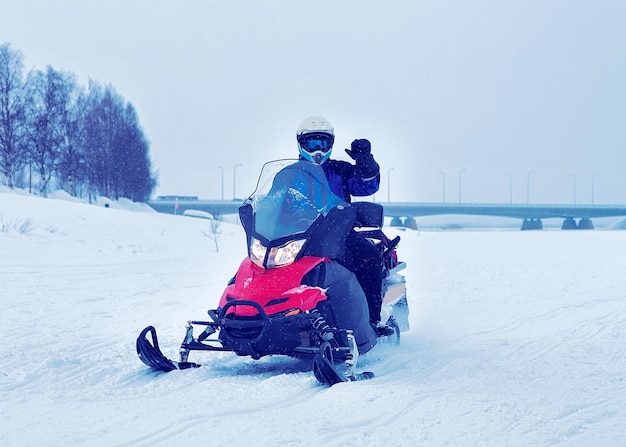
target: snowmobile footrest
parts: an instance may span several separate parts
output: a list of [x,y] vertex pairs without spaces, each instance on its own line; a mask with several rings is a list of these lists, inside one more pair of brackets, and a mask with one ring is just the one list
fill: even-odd
[[376,375],[372,372],[361,372],[363,373],[358,373],[350,376],[348,377],[349,381],[361,381],[373,379]]

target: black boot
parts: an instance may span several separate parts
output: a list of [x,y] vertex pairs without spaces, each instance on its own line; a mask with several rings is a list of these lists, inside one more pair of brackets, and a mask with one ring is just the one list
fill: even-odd
[[390,336],[395,334],[395,331],[393,327],[386,324],[383,324],[379,322],[377,323],[372,323],[372,327],[373,327],[377,335],[377,337],[385,337]]

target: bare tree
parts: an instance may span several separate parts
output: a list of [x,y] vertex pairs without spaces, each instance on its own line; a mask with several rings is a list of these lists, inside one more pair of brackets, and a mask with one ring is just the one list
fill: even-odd
[[65,141],[61,148],[60,158],[57,168],[57,179],[59,186],[73,196],[82,196],[83,189],[86,184],[85,147],[83,130],[84,126],[83,105],[85,101],[84,89],[77,86],[72,77],[71,96],[70,102],[68,108],[64,110],[64,114],[61,120],[61,124],[64,129]]
[[84,138],[88,180],[91,188],[101,194],[112,198],[126,197],[136,201],[140,201],[148,199],[156,184],[150,166],[149,145],[138,123],[138,119],[134,108],[123,99],[111,86],[103,87],[91,81],[86,101],[84,115]]
[[4,176],[9,187],[13,187],[16,174],[23,169],[27,160],[27,148],[25,102],[25,94],[26,90],[23,78],[23,55],[17,51],[13,51],[7,42],[0,46],[0,171]]
[[70,76],[54,70],[50,65],[45,72],[35,71],[30,74],[28,84],[30,88],[27,103],[27,113],[30,161],[38,172],[40,184],[40,192],[42,196],[47,196],[49,182],[57,171],[61,161],[62,154],[68,143],[68,118],[72,105],[72,95],[76,87]]
[[219,253],[219,249],[218,240],[221,233],[221,222],[215,218],[210,219],[210,225],[208,231],[203,231],[203,235],[210,239],[214,242],[215,246],[215,250]]

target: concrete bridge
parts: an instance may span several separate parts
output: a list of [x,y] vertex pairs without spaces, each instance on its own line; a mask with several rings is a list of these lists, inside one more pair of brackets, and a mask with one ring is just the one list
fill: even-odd
[[392,217],[392,225],[414,227],[414,217],[433,215],[453,214],[464,215],[479,215],[517,218],[522,219],[521,230],[528,230],[543,229],[542,219],[551,218],[563,218],[562,229],[593,229],[592,218],[622,216],[626,216],[626,205],[570,205],[548,204],[480,204],[476,203],[458,204],[436,203],[391,203],[384,203],[386,216]]
[[[563,218],[562,229],[593,229],[592,218],[622,216],[626,216],[626,205],[591,205],[497,204],[482,204],[474,203],[458,204],[446,203],[380,202],[384,207],[384,215],[391,218],[391,225],[417,228],[415,218],[421,216],[444,215],[448,214],[492,216],[518,218],[522,220],[521,230],[534,230],[543,228],[542,219],[551,218]],[[169,195],[167,198],[151,201],[147,204],[160,213],[181,214],[188,210],[195,210],[207,212],[214,215],[229,214],[236,214],[243,200],[224,201],[214,200],[199,200],[194,197],[177,199]]]

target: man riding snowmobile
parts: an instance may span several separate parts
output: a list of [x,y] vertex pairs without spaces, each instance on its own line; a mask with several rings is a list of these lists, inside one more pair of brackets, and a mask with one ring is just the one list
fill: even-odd
[[[371,152],[371,142],[366,139],[355,139],[346,153],[355,161],[355,165],[345,161],[330,159],[334,140],[334,127],[326,118],[319,116],[311,116],[303,120],[297,130],[296,134],[300,158],[316,163],[322,166],[332,192],[349,204],[352,196],[368,196],[378,192],[380,181],[380,169]],[[345,253],[337,260],[344,266],[354,272],[367,298],[371,323],[379,336],[393,335],[394,329],[381,322],[382,287],[383,275],[383,260],[380,250],[369,240],[353,230],[346,240]]]
[[[188,361],[190,353],[196,351],[230,352],[255,359],[270,355],[285,355],[312,361],[313,373],[320,383],[331,385],[338,383],[373,378],[373,372],[357,373],[358,356],[369,352],[382,336],[386,342],[399,343],[401,332],[409,330],[405,280],[399,272],[406,266],[397,259],[396,250],[400,237],[389,239],[383,232],[383,209],[380,204],[369,202],[348,203],[343,197],[350,199],[350,193],[365,195],[378,189],[378,165],[373,161],[368,140],[356,140],[348,152],[357,160],[356,165],[328,160],[334,139],[333,130],[325,119],[320,126],[316,117],[312,124],[299,129],[298,138],[301,154],[300,160],[274,160],[264,164],[255,191],[239,206],[239,215],[246,237],[248,253],[224,290],[217,306],[208,310],[209,320],[189,320],[179,351],[180,361],[169,359],[160,350],[155,328],[147,325],[136,340],[137,353],[141,361],[156,371],[164,372],[199,367],[197,363]],[[369,290],[370,303],[356,274],[370,288],[375,278],[377,290]],[[200,334],[193,333],[196,327],[204,327]]]

